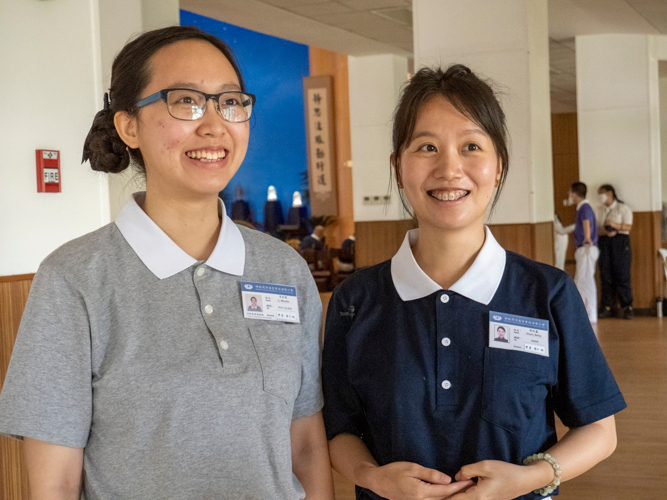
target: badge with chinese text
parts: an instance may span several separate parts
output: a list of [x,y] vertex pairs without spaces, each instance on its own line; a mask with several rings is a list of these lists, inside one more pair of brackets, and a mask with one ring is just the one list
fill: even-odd
[[242,305],[245,318],[273,321],[300,323],[300,321],[296,287],[284,285],[263,283],[247,282],[241,282]]
[[519,351],[549,357],[549,326],[546,320],[490,311],[489,316],[489,347],[502,349]]

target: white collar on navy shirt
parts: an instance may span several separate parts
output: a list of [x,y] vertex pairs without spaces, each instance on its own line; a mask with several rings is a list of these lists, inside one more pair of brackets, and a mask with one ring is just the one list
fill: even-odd
[[[164,279],[174,275],[193,265],[198,261],[186,253],[167,236],[142,209],[137,202],[145,196],[144,192],[134,193],[117,218],[115,222],[122,235],[138,256],[153,274],[160,279]],[[219,213],[223,221],[221,230],[215,248],[205,264],[219,271],[239,276],[243,275],[245,260],[245,244],[239,229],[227,215],[224,204],[219,199]]]
[[[471,266],[466,272],[449,290],[457,293],[477,302],[488,305],[495,294],[501,281],[504,272],[506,261],[506,252],[497,242],[488,227],[485,227],[485,243]],[[441,290],[441,286],[436,283],[420,268],[415,259],[411,247],[417,242],[419,229],[414,229],[407,232],[402,246],[392,259],[391,264],[391,274],[394,285],[399,295],[403,301],[419,299]]]
[[581,201],[576,205],[576,209],[577,211],[585,204],[589,204],[590,206],[590,203],[588,199],[585,199]]

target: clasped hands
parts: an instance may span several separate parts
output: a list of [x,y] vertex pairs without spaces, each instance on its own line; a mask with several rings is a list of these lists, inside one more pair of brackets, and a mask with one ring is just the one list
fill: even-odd
[[455,482],[447,475],[439,471],[408,462],[394,462],[368,472],[374,477],[371,481],[372,491],[390,500],[511,500],[550,483],[551,467],[542,461],[528,466],[516,465],[496,460],[487,460],[464,466],[455,476]]
[[615,236],[620,228],[621,228],[621,224],[612,222],[608,220],[604,222],[604,226],[607,236],[611,237]]

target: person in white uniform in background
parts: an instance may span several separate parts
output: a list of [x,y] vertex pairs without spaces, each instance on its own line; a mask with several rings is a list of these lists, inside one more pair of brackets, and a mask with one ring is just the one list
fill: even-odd
[[569,243],[569,233],[574,230],[574,226],[572,226],[572,231],[568,231],[568,229],[564,227],[557,214],[554,215],[554,233],[555,267],[564,271],[565,265],[568,243]]
[[633,219],[632,211],[625,203],[618,199],[613,186],[606,184],[599,187],[598,196],[601,204],[597,212],[597,222],[599,234],[599,246],[600,254],[599,263],[601,286],[601,298],[598,318],[608,318],[612,316],[612,306],[617,294],[626,320],[634,318],[631,282],[631,263],[632,257],[629,234],[632,227]]
[[598,319],[597,310],[597,289],[595,279],[596,262],[599,256],[599,250],[597,246],[598,236],[595,212],[586,198],[587,190],[586,184],[579,182],[574,182],[571,187],[569,194],[569,203],[576,204],[577,212],[574,226],[575,252],[576,269],[574,281],[583,299],[591,324],[596,324]]

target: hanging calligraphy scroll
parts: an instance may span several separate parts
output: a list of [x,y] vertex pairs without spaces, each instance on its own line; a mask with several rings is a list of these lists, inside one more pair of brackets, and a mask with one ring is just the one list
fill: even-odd
[[338,215],[336,180],[336,164],[335,157],[334,134],[332,80],[330,76],[304,77],[304,91],[306,118],[308,161],[309,192],[312,215],[318,216],[325,215],[334,216]]

